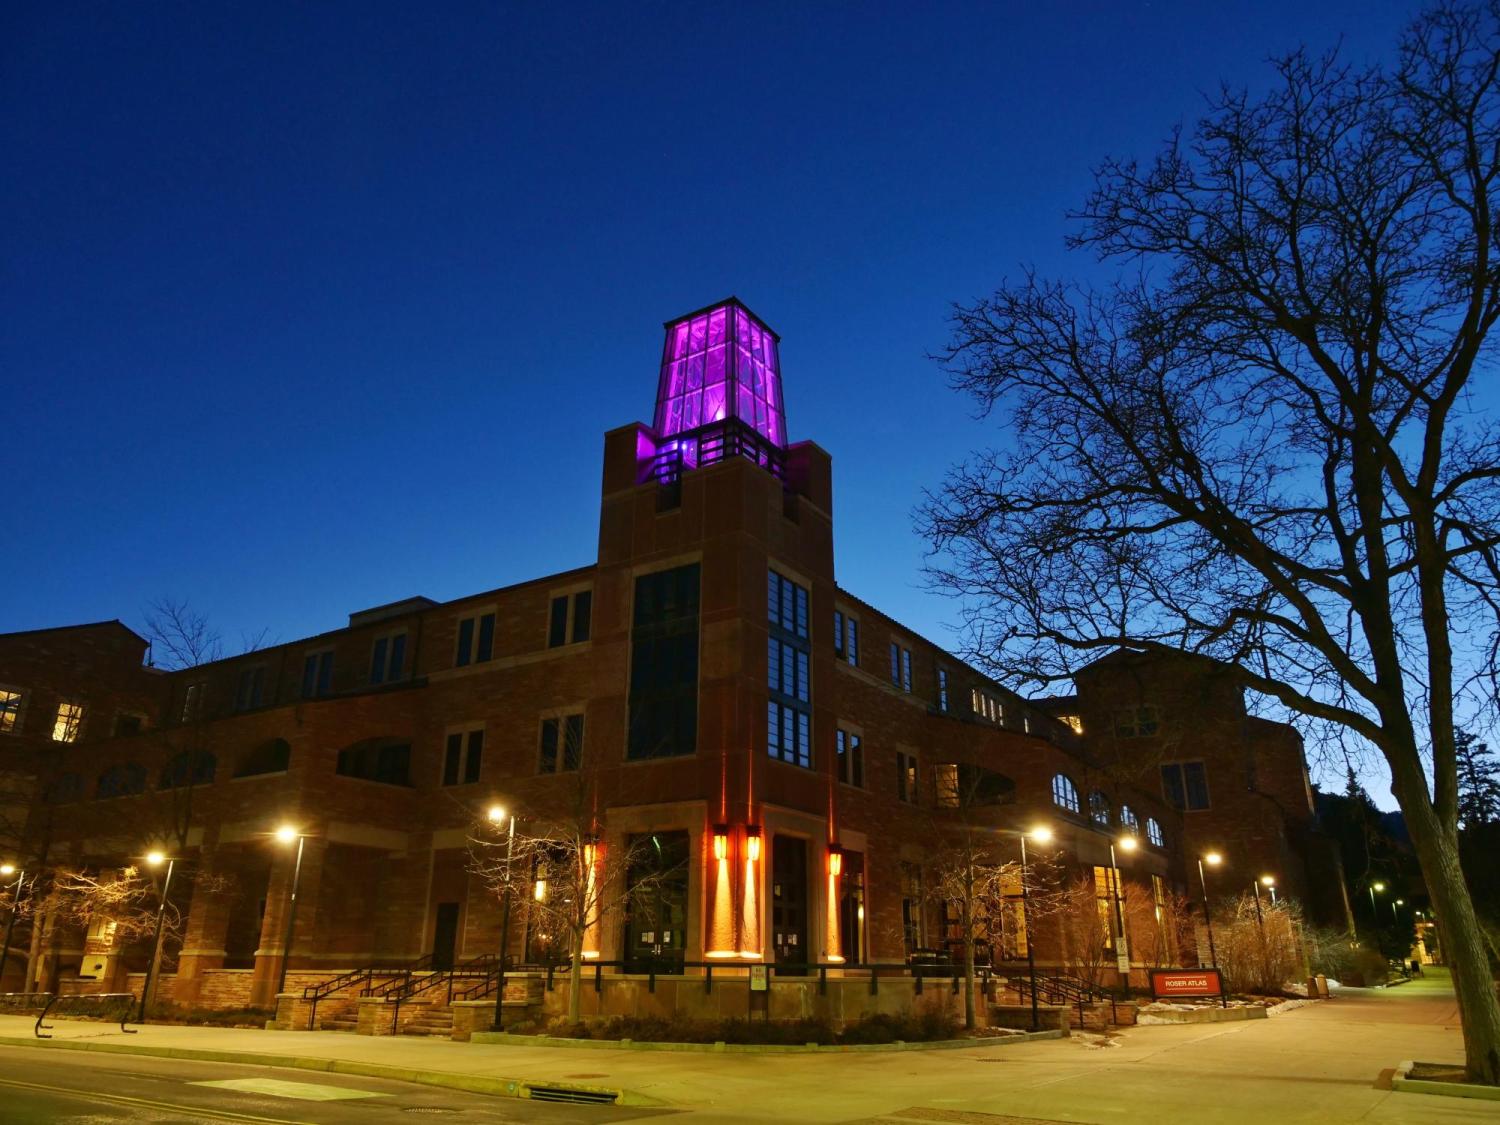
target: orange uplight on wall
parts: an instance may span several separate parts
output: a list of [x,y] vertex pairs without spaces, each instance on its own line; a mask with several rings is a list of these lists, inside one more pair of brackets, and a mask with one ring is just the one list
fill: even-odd
[[830,845],[828,852],[828,868],[830,876],[837,876],[841,874],[842,868],[843,853],[841,848],[835,845]]
[[756,826],[751,826],[746,828],[746,858],[751,862],[759,862],[762,854],[762,838],[760,829]]
[[723,860],[727,858],[728,852],[728,825],[720,824],[714,826],[713,835],[713,852],[715,860]]

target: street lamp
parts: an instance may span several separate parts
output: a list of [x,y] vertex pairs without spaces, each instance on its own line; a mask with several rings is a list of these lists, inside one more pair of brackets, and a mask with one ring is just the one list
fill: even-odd
[[516,818],[514,814],[507,815],[505,808],[497,804],[488,809],[487,818],[497,829],[508,820],[507,837],[503,881],[502,912],[496,992],[493,1027],[498,1032],[502,1027],[506,962],[510,924],[512,863]]
[[1273,906],[1277,903],[1276,881],[1273,875],[1263,875],[1260,879],[1260,883],[1268,888]]
[[1216,970],[1218,969],[1208,894],[1206,883],[1205,866],[1216,867],[1222,862],[1222,854],[1212,851],[1201,855],[1197,860],[1202,892],[1202,903],[1208,938],[1211,966]]
[[1377,892],[1383,893],[1385,890],[1385,883],[1378,881],[1370,883],[1368,889],[1372,910],[1372,919],[1378,923],[1378,916],[1375,896]]
[[[1118,932],[1118,943],[1116,948],[1117,968],[1125,978],[1124,984],[1128,989],[1129,959],[1128,942],[1123,912],[1124,898],[1121,875],[1116,858],[1116,840],[1112,838],[1109,845],[1113,881],[1114,903]],[[1127,834],[1118,839],[1119,849],[1129,854],[1136,851],[1139,845],[1135,836]]]
[[[13,863],[0,864],[0,876],[7,879],[16,874],[10,911],[5,930],[3,942],[0,942],[0,977],[3,977],[8,960],[9,950],[14,926],[18,911],[20,894],[23,888],[25,874],[24,870],[19,871]],[[24,980],[22,990],[26,991]]]
[[1045,826],[1036,826],[1028,832],[1020,833],[1022,867],[1021,872],[1023,907],[1023,915],[1026,931],[1027,955],[1032,1015],[1032,1031],[1039,1030],[1039,1004],[1037,995],[1034,939],[1029,893],[1028,862],[1026,843],[1028,836],[1040,844],[1050,843],[1053,839],[1053,832]]
[[1399,925],[1399,917],[1397,908],[1404,905],[1404,899],[1395,899],[1391,905],[1393,918],[1393,922]]
[[301,870],[306,836],[295,827],[289,824],[283,824],[275,830],[274,837],[280,844],[290,845],[295,839],[297,846],[293,876],[290,890],[283,946],[283,952],[276,991],[277,996],[284,990],[292,944]]
[[145,857],[146,864],[157,869],[164,861],[167,865],[164,879],[161,887],[151,955],[148,965],[139,1004],[137,1023],[144,1023],[148,996],[150,995],[154,983],[159,983],[159,966],[164,914],[176,859],[167,857],[162,852],[154,850]]

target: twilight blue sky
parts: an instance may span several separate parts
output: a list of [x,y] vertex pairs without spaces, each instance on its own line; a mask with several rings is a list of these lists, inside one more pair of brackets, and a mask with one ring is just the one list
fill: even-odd
[[136,625],[148,598],[187,597],[233,637],[265,627],[282,641],[340,625],[349,611],[419,593],[443,599],[585,563],[593,558],[602,431],[651,415],[663,320],[734,292],[780,332],[790,434],[823,444],[835,458],[839,581],[939,642],[951,642],[952,605],[922,590],[910,510],[951,463],[990,437],[924,356],[944,342],[946,305],[979,296],[1019,265],[1084,272],[1062,249],[1063,210],[1081,201],[1093,162],[1106,153],[1148,155],[1173,123],[1191,120],[1216,82],[1263,83],[1267,53],[1342,39],[1354,59],[1386,54],[1414,5],[1365,2],[841,4],[71,4],[18,0],[0,15],[0,371],[6,402],[0,464],[10,506],[0,564],[0,631],[117,617]]

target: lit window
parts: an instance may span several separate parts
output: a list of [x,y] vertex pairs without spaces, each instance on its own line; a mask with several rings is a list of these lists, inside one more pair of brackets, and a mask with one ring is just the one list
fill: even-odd
[[898,751],[896,755],[897,771],[897,794],[899,800],[912,804],[919,804],[919,784],[918,763],[915,755]]
[[1117,710],[1115,719],[1116,735],[1120,738],[1131,738],[1148,737],[1156,735],[1159,729],[1159,720],[1156,708],[1150,704]]
[[579,770],[581,762],[581,755],[584,737],[584,716],[580,713],[542,719],[540,740],[539,773],[551,773]]
[[15,734],[20,732],[22,708],[24,697],[20,689],[8,688],[0,688],[0,734]]
[[591,637],[592,590],[584,590],[570,595],[560,595],[551,599],[549,615],[548,647],[553,648],[586,641]]
[[938,708],[940,712],[947,713],[949,709],[948,682],[948,674],[946,669],[937,668],[938,692]]
[[1200,811],[1210,808],[1209,793],[1204,762],[1166,763],[1161,768],[1164,797],[1177,809],[1187,811]]
[[771,757],[807,768],[812,766],[810,685],[810,647],[807,630],[808,590],[773,570],[768,577],[768,670],[767,750]]
[[480,778],[485,733],[482,726],[449,732],[446,738],[441,785],[448,786],[476,783]]
[[1148,817],[1146,824],[1146,833],[1149,844],[1159,848],[1164,847],[1164,836],[1160,823],[1154,818]]
[[63,702],[58,705],[52,736],[53,741],[72,743],[78,740],[84,716],[84,706],[77,703]]
[[839,729],[836,734],[837,774],[840,782],[857,787],[863,787],[864,779],[862,739],[859,735]]
[[834,618],[835,648],[835,657],[846,660],[850,665],[858,665],[858,620],[840,611],[835,611]]
[[1136,814],[1127,804],[1120,808],[1120,826],[1132,835],[1139,835],[1139,822]]
[[1073,714],[1062,714],[1057,716],[1060,722],[1064,723],[1076,734],[1083,734],[1083,722],[1081,716]]
[[908,694],[912,689],[911,658],[910,650],[893,641],[890,646],[890,677],[893,684]]
[[1064,774],[1058,774],[1054,776],[1052,787],[1052,793],[1054,804],[1070,812],[1076,813],[1080,812],[1080,801],[1077,789],[1073,781]]
[[1111,806],[1108,796],[1100,791],[1095,791],[1090,794],[1089,802],[1091,823],[1101,827],[1109,827],[1111,819]]
[[495,613],[493,611],[460,619],[458,623],[454,667],[461,667],[490,661],[493,655],[495,628]]
[[407,634],[404,630],[377,638],[373,644],[369,682],[373,685],[398,681],[401,677],[404,664],[404,655]]

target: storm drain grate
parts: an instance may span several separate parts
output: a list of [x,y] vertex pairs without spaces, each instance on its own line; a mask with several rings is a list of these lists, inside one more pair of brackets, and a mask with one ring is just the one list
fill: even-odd
[[406,1113],[423,1114],[433,1114],[437,1115],[446,1114],[458,1114],[464,1111],[449,1107],[426,1106],[403,1107],[402,1112]]
[[534,1086],[528,1086],[528,1092],[531,1099],[541,1101],[580,1104],[615,1104],[619,1095],[613,1091],[594,1090],[555,1086]]

